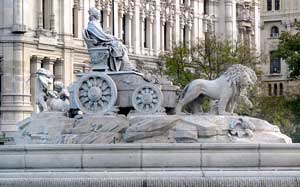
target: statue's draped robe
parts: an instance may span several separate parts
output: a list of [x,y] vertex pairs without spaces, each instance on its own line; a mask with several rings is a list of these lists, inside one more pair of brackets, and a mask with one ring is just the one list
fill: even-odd
[[114,59],[114,66],[116,67],[109,67],[114,70],[119,70],[121,65],[121,62],[116,60],[116,58],[122,58],[125,54],[127,57],[127,52],[125,47],[123,45],[117,38],[112,35],[105,33],[101,27],[100,24],[99,20],[92,20],[94,21],[89,21],[88,25],[87,30],[90,35],[91,38],[96,39],[99,44],[110,48],[110,53],[111,55]]

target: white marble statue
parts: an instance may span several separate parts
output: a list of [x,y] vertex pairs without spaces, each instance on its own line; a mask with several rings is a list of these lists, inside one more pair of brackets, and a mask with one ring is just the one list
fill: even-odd
[[43,68],[42,68],[37,71],[36,90],[36,103],[38,106],[39,112],[52,111],[57,111],[66,112],[69,108],[69,95],[68,91],[64,88],[63,83],[58,81],[54,82],[54,90],[52,90],[50,85],[53,85],[53,82],[54,76],[50,71]]
[[[93,7],[89,9],[89,22],[86,31],[86,33],[84,33],[84,37],[88,48],[94,48],[98,46],[105,47],[109,48],[109,55],[108,66],[111,71],[128,70],[132,70],[134,69],[132,65],[129,61],[127,49],[126,48],[118,38],[114,36],[104,32],[100,24],[100,14],[98,10]],[[102,61],[103,57],[98,53],[96,58],[97,58]],[[92,58],[95,58],[95,55],[93,54],[89,51]]]
[[247,90],[249,87],[254,85],[257,79],[255,72],[251,68],[238,64],[230,66],[219,78],[213,80],[209,80],[197,79],[188,84],[183,90],[178,103],[176,107],[176,113],[181,113],[184,106],[188,104],[192,104],[192,113],[197,113],[202,100],[203,96],[207,96],[213,100],[215,106],[213,106],[219,115],[233,114],[235,108],[236,102],[242,99],[248,107],[252,108],[253,106],[251,102],[247,96]]

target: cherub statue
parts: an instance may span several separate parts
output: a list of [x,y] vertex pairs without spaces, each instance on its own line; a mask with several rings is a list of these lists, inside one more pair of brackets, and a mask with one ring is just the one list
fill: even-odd
[[[63,83],[59,81],[55,81],[54,84],[53,83],[54,76],[53,75],[50,71],[43,68],[42,68],[37,71],[36,92],[36,102],[38,106],[39,110],[39,112],[52,111],[59,111],[64,112],[68,111],[69,107],[69,93],[64,87]],[[54,90],[50,89],[50,85],[54,85]]]

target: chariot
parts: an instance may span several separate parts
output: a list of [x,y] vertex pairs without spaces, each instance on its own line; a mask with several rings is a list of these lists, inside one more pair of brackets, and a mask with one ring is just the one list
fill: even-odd
[[[172,111],[176,105],[176,92],[179,88],[172,85],[171,81],[160,81],[156,79],[149,80],[141,73],[134,71],[109,71],[110,67],[109,66],[111,60],[109,48],[101,46],[96,46],[94,47],[89,47],[88,51],[90,55],[92,65],[92,69],[90,72],[82,74],[78,80],[71,85],[70,90],[70,99],[71,109],[80,110],[85,113],[92,114],[103,114],[108,113],[116,109],[129,111],[133,109],[137,112],[147,114],[158,112],[165,109],[168,111]],[[85,32],[84,37],[87,43],[91,43]]]

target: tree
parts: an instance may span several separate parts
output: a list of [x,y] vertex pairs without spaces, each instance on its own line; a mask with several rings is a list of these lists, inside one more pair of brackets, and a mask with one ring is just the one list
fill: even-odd
[[259,63],[259,57],[255,54],[256,52],[255,50],[251,49],[249,44],[247,41],[241,42],[236,42],[234,43],[230,41],[226,40],[222,40],[212,35],[208,36],[205,41],[199,41],[196,45],[191,48],[191,61],[194,67],[198,73],[198,77],[207,79],[211,80],[216,78],[230,66],[234,64],[241,64],[246,65],[250,67],[255,68],[256,64]]
[[161,55],[161,59],[165,62],[165,68],[162,72],[175,84],[182,87],[184,86],[193,79],[195,78],[193,73],[190,70],[191,66],[188,62],[189,56],[190,56],[190,52],[188,48],[181,44],[180,44],[173,46],[172,52]]
[[217,78],[225,70],[231,65],[236,64],[241,64],[249,66],[255,68],[256,64],[259,63],[259,58],[256,54],[256,51],[250,48],[247,42],[237,42],[233,43],[227,40],[223,40],[216,37],[212,35],[208,35],[205,40],[200,40],[194,45],[189,48],[185,47],[185,45],[181,44],[176,45],[171,52],[161,55],[161,59],[165,62],[165,69],[164,73],[173,81],[173,83],[182,87],[192,80],[198,78],[207,79],[211,80]]
[[284,59],[287,64],[290,72],[289,77],[295,79],[300,79],[300,35],[299,31],[295,34],[293,34],[289,32],[285,32],[281,34],[278,49],[274,55],[278,57]]

